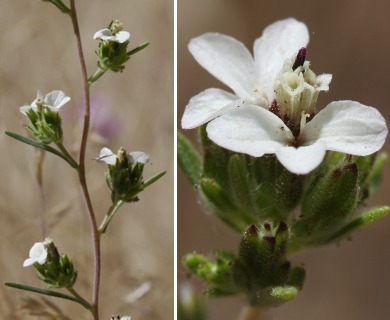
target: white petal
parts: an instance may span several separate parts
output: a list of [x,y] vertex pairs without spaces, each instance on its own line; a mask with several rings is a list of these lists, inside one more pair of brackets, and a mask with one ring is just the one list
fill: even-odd
[[220,117],[211,121],[207,127],[208,137],[217,144],[227,149],[237,152],[245,153],[255,157],[259,157],[267,153],[274,153],[280,147],[288,144],[292,138],[292,134],[289,128],[284,124],[282,120],[272,113],[263,108],[256,106],[243,106]]
[[217,117],[230,110],[231,104],[239,98],[235,95],[222,90],[218,89],[211,88],[206,90],[195,96],[191,98],[184,112],[183,116],[181,120],[181,124],[183,129],[191,129],[199,126]]
[[131,159],[133,163],[141,163],[145,164],[149,162],[150,160],[150,159],[149,155],[141,151],[135,151],[128,153],[128,155]]
[[309,146],[304,146],[297,148],[289,146],[279,148],[275,153],[278,159],[285,168],[291,172],[295,174],[307,174],[318,166],[322,161],[325,155],[326,150],[325,143],[318,142]]
[[23,267],[27,267],[33,265],[36,261],[37,263],[37,259],[35,258],[27,258],[29,259],[25,259],[25,261],[23,263]]
[[261,37],[256,40],[254,44],[254,58],[257,70],[257,77],[259,86],[267,95],[269,97],[273,96],[273,87],[276,76],[281,70],[286,59],[290,58],[297,53],[300,48],[306,47],[309,41],[309,33],[305,24],[292,18],[278,21],[268,26],[264,31]]
[[100,39],[105,40],[109,37],[112,37],[112,34],[110,30],[106,28],[102,29],[98,31],[94,34],[93,39]]
[[376,108],[363,105],[357,102],[351,101],[337,101],[331,103],[314,117],[313,120],[306,124],[304,132],[304,145],[312,144],[316,140],[326,143],[326,149],[354,155],[366,156],[377,151],[383,146],[388,132],[385,120]]
[[31,106],[30,106],[24,105],[26,106],[21,106],[19,109],[22,114],[26,115],[26,114],[29,109],[35,109]]
[[66,96],[64,92],[59,90],[54,90],[46,95],[44,100],[44,104],[50,107],[53,111],[57,111],[65,104],[69,101],[71,100],[71,98],[67,96]]
[[45,263],[47,256],[47,251],[43,243],[39,242],[33,245],[29,252],[29,258],[24,261],[23,266],[26,267],[31,265],[37,262],[41,264]]
[[117,33],[115,37],[116,37],[116,42],[121,43],[123,43],[129,40],[130,38],[130,33],[126,31],[121,31]]
[[131,317],[129,316],[124,316],[119,319],[121,320],[131,320]]
[[94,159],[97,160],[98,162],[102,162],[105,163],[109,165],[115,165],[117,158],[117,157],[109,148],[103,147],[105,148],[102,148],[99,154],[99,157]]
[[216,33],[208,33],[191,40],[189,44],[189,50],[200,65],[222,82],[231,88],[240,98],[250,97],[254,89],[255,71],[253,58],[248,50],[242,43],[231,37]]
[[332,74],[322,74],[318,76],[317,77],[317,83],[319,84],[319,88],[318,86],[317,90],[322,91],[328,91],[329,89],[329,85],[332,79]]

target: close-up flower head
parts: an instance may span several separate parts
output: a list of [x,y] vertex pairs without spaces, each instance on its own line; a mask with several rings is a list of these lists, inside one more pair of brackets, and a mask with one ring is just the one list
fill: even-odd
[[216,144],[229,150],[258,157],[268,154],[275,154],[279,161],[291,172],[297,174],[307,174],[321,163],[327,150],[362,156],[369,155],[377,151],[383,146],[387,133],[386,121],[376,109],[351,100],[333,102],[318,112],[316,105],[319,92],[328,90],[332,77],[328,74],[317,75],[309,68],[310,64],[306,59],[306,49],[309,39],[309,34],[305,24],[292,18],[288,18],[274,23],[267,27],[260,38],[255,41],[253,57],[243,44],[231,37],[215,33],[208,33],[191,40],[189,50],[200,65],[233,90],[234,94],[216,88],[207,89],[191,99],[186,108],[182,120],[182,129],[190,129],[207,123],[207,136]]

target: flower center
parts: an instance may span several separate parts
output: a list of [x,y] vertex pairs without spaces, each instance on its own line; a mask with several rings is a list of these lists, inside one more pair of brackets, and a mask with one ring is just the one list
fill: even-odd
[[322,75],[318,76],[309,68],[310,62],[306,60],[306,48],[301,48],[295,57],[286,60],[281,71],[276,78],[274,86],[276,97],[272,107],[278,111],[277,115],[281,118],[290,129],[297,140],[303,130],[303,126],[311,119],[307,119],[315,115],[317,99],[320,91],[327,91],[331,79],[331,75]]

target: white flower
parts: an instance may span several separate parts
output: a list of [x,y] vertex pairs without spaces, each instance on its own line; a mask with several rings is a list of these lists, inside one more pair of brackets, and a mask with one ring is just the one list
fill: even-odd
[[[99,157],[95,159],[99,162],[101,162],[105,163],[109,165],[115,165],[117,160],[117,155],[112,152],[109,148],[103,147],[99,153]],[[133,152],[129,152],[127,155],[132,163],[140,163],[145,164],[149,162],[150,160],[149,155],[143,152],[139,151],[135,151]]]
[[305,24],[291,18],[279,21],[268,26],[264,31],[261,37],[254,42],[254,58],[242,43],[231,37],[216,33],[207,33],[190,41],[189,50],[200,65],[222,82],[232,89],[235,94],[229,93],[223,90],[214,88],[207,89],[191,99],[185,110],[182,120],[182,128],[189,129],[199,126],[231,110],[243,105],[255,105],[268,108],[275,98],[274,83],[286,60],[294,55],[303,47],[307,46],[309,39],[309,34]]
[[207,128],[208,137],[217,144],[227,149],[257,157],[267,154],[275,154],[279,161],[291,172],[297,174],[307,174],[319,165],[323,160],[326,150],[336,151],[359,156],[366,156],[379,150],[384,144],[387,134],[386,121],[376,109],[353,101],[337,101],[331,103],[317,114],[310,122],[306,123],[306,114],[302,115],[300,132],[298,137],[294,137],[291,131],[280,118],[271,112],[256,106],[246,106],[228,113],[210,122]]
[[328,90],[332,76],[328,74],[317,76],[310,70],[305,48],[309,40],[308,28],[301,22],[291,18],[273,23],[264,30],[262,37],[256,40],[254,46],[254,59],[242,43],[230,37],[218,34],[206,34],[190,41],[189,49],[197,61],[208,71],[231,88],[235,94],[218,89],[208,89],[192,98],[187,106],[182,119],[182,127],[187,130],[208,122],[207,129],[208,138],[223,148],[261,158],[265,154],[275,154],[279,161],[291,172],[297,174],[307,174],[321,163],[327,150],[362,156],[368,155],[377,151],[383,146],[387,133],[386,121],[376,109],[353,101],[332,102],[315,116],[316,103],[319,92]]
[[64,92],[59,90],[54,90],[46,95],[45,98],[38,90],[36,99],[28,106],[27,105],[20,107],[20,112],[25,115],[26,115],[26,113],[29,109],[33,109],[35,111],[39,110],[38,109],[38,105],[41,105],[41,107],[46,107],[55,112],[58,112],[61,107],[65,104],[71,100],[71,98],[67,96],[66,96]]
[[110,41],[119,43],[123,43],[129,40],[130,38],[130,33],[126,31],[120,31],[115,34],[112,33],[110,29],[106,28],[105,28],[98,31],[94,34],[93,39],[99,39],[105,41]]
[[30,266],[37,262],[37,263],[41,264],[41,265],[45,263],[48,253],[46,248],[45,247],[44,242],[36,242],[32,247],[29,252],[29,258],[24,261],[23,266],[24,267]]

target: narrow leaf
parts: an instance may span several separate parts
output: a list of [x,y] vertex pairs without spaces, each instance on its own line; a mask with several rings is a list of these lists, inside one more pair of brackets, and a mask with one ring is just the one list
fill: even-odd
[[24,285],[16,283],[6,282],[8,283],[4,283],[4,285],[9,287],[18,289],[32,292],[45,295],[59,298],[73,301],[78,303],[88,310],[91,310],[92,306],[86,302],[82,301],[79,300],[74,297],[58,292],[50,290],[43,289],[31,286]]
[[159,179],[166,174],[166,171],[163,171],[159,173],[147,180],[143,183],[143,189],[144,189],[155,182]]
[[148,42],[147,42],[140,44],[140,45],[128,52],[127,51],[127,56],[129,57],[142,50],[147,47],[150,43]]
[[78,169],[78,164],[73,162],[62,154],[62,153],[55,149],[49,146],[36,141],[23,136],[16,133],[6,131],[5,134],[17,140],[40,149],[42,149],[46,151],[56,155],[63,159],[70,164],[73,168]]

